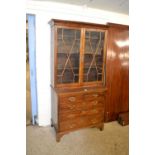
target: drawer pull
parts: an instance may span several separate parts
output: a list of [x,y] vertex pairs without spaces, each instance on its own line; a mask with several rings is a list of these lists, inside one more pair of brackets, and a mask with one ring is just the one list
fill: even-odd
[[70,130],[71,129],[75,127],[76,125],[77,124],[72,124],[70,125],[69,126]]
[[74,102],[76,99],[76,97],[70,97],[67,99],[71,102]]
[[94,101],[93,104],[93,105],[97,105],[98,103],[98,101]]
[[75,108],[75,105],[68,105],[68,108],[73,109]]
[[98,120],[91,120],[91,121],[94,125],[97,121]]
[[98,97],[98,94],[93,94],[93,97]]
[[76,115],[73,114],[71,114],[67,116],[69,117],[67,118],[72,118]]
[[98,113],[98,110],[94,109],[93,112],[94,113]]

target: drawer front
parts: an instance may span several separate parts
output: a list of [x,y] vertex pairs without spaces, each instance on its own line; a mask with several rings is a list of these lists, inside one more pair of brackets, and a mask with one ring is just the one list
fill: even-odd
[[95,101],[93,100],[103,101],[104,99],[104,93],[101,93],[96,92],[92,93],[85,93],[75,94],[77,93],[70,95],[63,95],[59,96],[59,100],[61,104],[68,104],[66,103],[71,104],[80,103],[84,101],[86,102],[89,101]]
[[100,93],[94,92],[95,93],[91,93],[85,94],[83,95],[84,101],[95,101],[93,100],[103,101],[104,99],[104,93]]
[[94,115],[100,115],[104,116],[104,109],[102,108],[90,108],[92,109],[88,109],[73,111],[64,111],[60,112],[59,117],[59,119],[60,121],[75,119],[79,117],[87,116]]
[[80,94],[76,95],[78,94],[74,94],[72,95],[67,95],[59,96],[59,104],[60,110],[76,110],[79,103],[83,101],[82,100],[83,96]]
[[98,100],[94,100],[90,101],[83,101],[81,104],[82,107],[87,109],[88,108],[101,108],[102,107],[103,109],[104,105],[104,101]]
[[83,99],[83,95],[81,94],[74,94],[72,95],[67,95],[59,96],[59,100],[61,104],[76,104],[77,102],[81,102]]
[[103,108],[104,106],[104,102],[102,101],[95,100],[93,101],[86,101],[71,103],[67,103],[65,104],[60,102],[60,112],[65,110],[66,111],[70,112],[80,110],[92,109],[97,108]]
[[95,115],[91,116],[79,117],[77,118],[72,120],[64,121],[60,121],[59,128],[60,126],[60,131],[63,131],[76,129],[85,127],[97,124],[103,122],[103,116],[101,115]]
[[73,111],[77,110],[90,109],[88,108],[103,107],[104,105],[104,94],[102,93],[85,93],[83,94],[76,94],[64,96],[60,96],[59,99],[59,105],[60,109],[64,110],[68,110],[70,111],[75,110]]

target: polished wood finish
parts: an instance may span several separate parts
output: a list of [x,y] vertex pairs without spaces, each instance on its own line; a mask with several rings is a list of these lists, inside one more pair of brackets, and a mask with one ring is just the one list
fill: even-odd
[[[56,140],[60,142],[60,139],[63,135],[75,130],[87,127],[97,127],[102,131],[105,122],[113,121],[117,120],[120,113],[125,113],[129,111],[129,48],[128,44],[129,36],[129,27],[125,25],[122,25],[110,23],[106,26],[105,25],[76,22],[57,20],[51,20],[51,27],[54,32],[54,71],[53,75],[54,83],[52,86],[52,93],[53,97],[52,106],[52,124],[56,131]],[[65,28],[69,29],[80,30],[81,34],[79,51],[79,77],[78,82],[64,83],[57,83],[57,67],[58,63],[57,52],[58,51],[57,32],[58,28]],[[85,37],[86,31],[88,31],[91,30],[98,32],[105,32],[105,39],[103,43],[103,60],[102,81],[84,81],[84,61],[86,41]],[[95,54],[92,55],[95,56]]]
[[126,43],[126,42],[129,38],[129,27],[124,25],[115,24],[109,23],[108,35],[107,42],[107,51],[106,72],[106,86],[108,89],[106,96],[105,116],[105,120],[106,122],[111,121],[113,121],[117,119],[120,112],[128,112],[129,110],[129,46],[124,44]]
[[90,89],[84,88],[80,88],[82,89],[78,91],[76,88],[68,90],[68,91],[57,90],[58,98],[58,120],[57,139],[59,142],[60,137],[69,132],[72,131],[82,128],[89,127],[95,127],[93,126],[99,127],[101,131],[102,130],[104,121],[104,113],[105,101],[104,101],[106,89],[99,89],[96,87]]
[[84,62],[83,58],[84,52],[84,43],[85,33],[85,29],[82,29],[81,32],[81,36],[84,36],[81,38],[80,51],[80,67],[81,65],[80,70],[79,77],[80,75],[79,83],[82,83],[83,81],[83,68]]
[[73,21],[61,20],[55,19],[53,19],[48,23],[52,26],[61,26],[66,27],[64,26],[68,27],[83,28],[88,28],[92,29],[92,28],[97,30],[101,29],[102,31],[103,29],[107,30],[109,26],[108,25],[98,24],[91,23],[85,22],[81,22],[77,21],[79,22]]
[[[56,133],[56,140],[60,142],[60,139],[63,135],[75,130],[87,127],[96,127],[102,130],[104,125],[105,96],[107,89],[105,85],[105,70],[106,48],[106,44],[107,30],[108,26],[97,24],[84,23],[80,22],[76,22],[57,20],[51,20],[51,27],[54,31],[54,43],[54,60],[54,85],[51,85],[52,89],[52,94],[53,98],[52,105],[52,126],[54,126]],[[85,54],[89,54],[92,59],[90,61],[88,66],[88,70],[89,78],[92,76],[96,78],[90,80],[84,81],[84,72],[85,66],[84,61],[86,57]],[[89,38],[90,44],[89,43],[90,52],[87,47],[87,53],[85,47],[89,45],[86,44],[86,32],[89,32]],[[78,79],[72,81],[71,82],[72,78],[71,74],[74,75],[74,70],[78,69]],[[75,56],[79,52],[79,64],[77,62],[77,56],[72,63],[71,61],[71,54]],[[80,40],[80,45],[76,46],[75,51],[70,51],[74,48],[75,42]],[[68,77],[64,76],[66,67],[72,73],[67,73]],[[99,69],[101,70],[101,78],[99,79],[97,74]],[[61,81],[57,81],[58,75],[63,77]],[[92,67],[96,68],[96,72],[90,72]],[[59,58],[58,53],[67,55],[63,57],[62,55]],[[61,73],[58,73],[60,68],[64,66]],[[58,47],[61,43],[62,40],[64,46]],[[77,38],[77,32],[78,30],[78,37],[80,33],[80,38]],[[68,34],[63,35],[65,30]],[[102,33],[102,39],[100,38]],[[62,39],[60,41],[57,39]],[[78,64],[76,66],[74,63]],[[59,30],[60,36],[58,33]],[[99,53],[97,56],[97,52]],[[70,37],[67,36],[70,35]]]

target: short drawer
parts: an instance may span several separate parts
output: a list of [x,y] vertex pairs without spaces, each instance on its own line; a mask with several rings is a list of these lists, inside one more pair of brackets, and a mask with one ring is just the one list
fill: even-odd
[[89,126],[93,125],[92,126],[99,123],[103,122],[103,116],[101,115],[93,115],[91,116],[79,117],[75,119],[71,120],[64,121],[60,121],[59,127],[60,131],[72,130],[85,127]]
[[65,110],[75,110],[77,106],[81,101],[82,103],[82,95],[76,94],[72,94],[74,95],[67,95],[59,96],[59,105],[60,109]]
[[67,95],[59,96],[59,100],[61,104],[65,104],[69,103],[73,104],[79,102],[83,100],[83,95],[81,94],[75,94],[71,95]]
[[100,100],[96,99],[97,100],[92,100],[88,101],[90,100],[86,101],[83,101],[81,104],[82,107],[92,108],[103,107],[104,107],[104,100]]
[[84,101],[90,101],[99,100],[97,101],[101,100],[100,101],[104,100],[104,93],[99,93],[96,92],[92,93],[84,94],[83,97]]

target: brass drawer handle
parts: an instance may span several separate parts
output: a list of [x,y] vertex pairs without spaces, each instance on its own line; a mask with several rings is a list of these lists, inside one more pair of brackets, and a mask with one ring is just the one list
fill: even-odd
[[94,125],[97,121],[98,120],[91,120],[91,121]]
[[93,111],[93,113],[98,113],[98,110],[95,109],[91,111]]
[[98,97],[100,95],[96,94],[93,94],[93,97]]
[[71,102],[74,102],[76,99],[76,97],[70,97],[67,99]]
[[72,118],[76,115],[73,114],[71,114],[67,116],[69,117],[67,118]]
[[98,101],[94,101],[93,104],[93,105],[97,105],[98,103]]
[[77,124],[73,124],[69,125],[69,129],[70,127],[71,129],[75,127],[76,125]]
[[75,105],[68,105],[68,108],[73,109],[75,108]]

